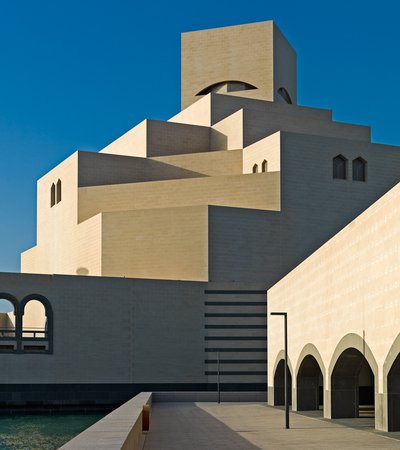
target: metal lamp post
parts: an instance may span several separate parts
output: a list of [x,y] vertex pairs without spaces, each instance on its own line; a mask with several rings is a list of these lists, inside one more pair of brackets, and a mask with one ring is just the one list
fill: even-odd
[[218,350],[217,355],[217,382],[218,400],[218,404],[220,404],[221,400],[220,383],[220,353]]
[[289,377],[288,358],[288,346],[287,323],[287,312],[271,312],[270,314],[273,316],[284,316],[284,359],[285,363],[284,380],[285,415],[285,428],[288,429],[290,428],[289,423],[289,398],[288,394],[289,390],[288,381]]

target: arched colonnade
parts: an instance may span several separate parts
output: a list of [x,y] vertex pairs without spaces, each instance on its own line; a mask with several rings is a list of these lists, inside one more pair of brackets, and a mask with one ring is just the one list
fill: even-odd
[[[375,427],[380,430],[391,431],[400,431],[400,333],[394,342],[385,360],[383,368],[383,392],[378,393],[379,379],[378,364],[369,346],[361,336],[352,333],[343,337],[337,345],[332,355],[328,366],[326,367],[318,350],[312,343],[305,345],[299,355],[295,368],[289,358],[289,397],[293,410],[299,411],[322,410],[325,418],[358,418],[375,417]],[[270,404],[277,405],[284,405],[284,364],[283,351],[280,351],[275,360],[273,378],[272,398]]]
[[49,300],[45,297],[39,294],[32,294],[25,296],[22,300],[18,300],[15,296],[9,293],[0,292],[0,353],[52,353],[53,349],[53,311]]

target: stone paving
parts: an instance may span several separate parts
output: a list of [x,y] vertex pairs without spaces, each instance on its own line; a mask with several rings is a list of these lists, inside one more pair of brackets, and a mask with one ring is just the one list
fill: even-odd
[[145,439],[144,450],[260,450],[269,449],[324,450],[377,449],[381,450],[400,449],[400,433],[378,433],[373,430],[373,419],[345,419],[330,421],[317,417],[318,413],[304,415],[291,412],[291,430],[284,429],[284,412],[280,409],[270,407],[264,404],[239,404],[227,403],[219,405],[212,403],[153,403],[150,430]]

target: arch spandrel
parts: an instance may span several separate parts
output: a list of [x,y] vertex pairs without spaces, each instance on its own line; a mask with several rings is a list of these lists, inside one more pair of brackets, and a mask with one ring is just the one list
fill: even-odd
[[[285,359],[285,353],[283,349],[278,353],[278,354],[275,360],[274,365],[272,377],[274,376],[278,365],[280,361]],[[293,375],[293,368],[290,359],[289,355],[288,358],[288,366],[291,374]]]
[[387,377],[397,357],[400,353],[400,333],[399,333],[393,342],[385,358],[383,365],[383,392],[386,393],[387,391]]
[[307,356],[313,356],[317,362],[323,375],[324,381],[325,384],[326,374],[326,369],[321,356],[318,350],[314,344],[308,343],[303,348],[298,357],[295,372],[295,378],[297,379],[298,374],[302,363]]
[[366,342],[362,337],[355,333],[349,333],[342,338],[337,345],[333,353],[331,358],[327,376],[327,388],[330,389],[331,377],[336,364],[339,358],[344,351],[348,349],[353,348],[357,350],[364,356],[368,363],[374,375],[375,379],[375,391],[379,385],[379,374],[378,365],[372,351]]
[[13,313],[16,317],[18,314],[20,309],[20,305],[17,299],[17,298],[10,294],[4,292],[0,292],[0,299],[3,299],[8,301],[13,305],[14,309]]
[[400,431],[400,410],[399,406],[400,402],[400,384],[399,380],[400,368],[400,332],[393,342],[385,358],[382,369],[383,401],[383,408],[387,413],[387,417],[384,416],[382,422],[382,429],[386,431]]

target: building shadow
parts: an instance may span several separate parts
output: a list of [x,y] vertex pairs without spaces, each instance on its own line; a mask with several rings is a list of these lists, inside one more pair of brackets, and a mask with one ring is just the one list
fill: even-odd
[[190,402],[184,403],[154,403],[152,409],[150,430],[147,435],[145,441],[144,450],[188,449],[195,450],[223,450],[227,449],[244,450],[260,450],[260,448],[254,445],[217,419],[203,410],[194,403]]

